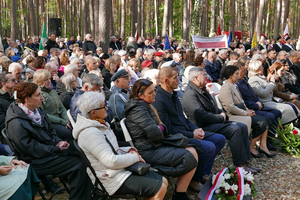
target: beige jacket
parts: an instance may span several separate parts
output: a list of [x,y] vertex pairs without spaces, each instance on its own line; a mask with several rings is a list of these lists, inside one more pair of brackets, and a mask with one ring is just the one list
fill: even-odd
[[[220,90],[219,97],[219,99],[221,103],[223,108],[225,109],[230,121],[235,121],[243,123],[247,125],[248,130],[248,134],[250,134],[251,130],[252,117],[248,116],[247,115],[247,111],[248,109],[244,103],[244,102],[237,88],[230,82],[226,80],[222,86]],[[246,110],[241,109],[236,106],[237,105],[241,103],[243,103]]]

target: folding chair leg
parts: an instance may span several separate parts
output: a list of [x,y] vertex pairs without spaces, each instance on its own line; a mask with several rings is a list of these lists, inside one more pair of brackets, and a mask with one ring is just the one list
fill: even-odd
[[222,157],[224,161],[226,166],[228,167],[229,166],[227,161],[222,151],[222,149],[220,152]]
[[40,190],[39,188],[38,192],[41,197],[43,200],[47,200],[43,193],[42,192],[41,188]]

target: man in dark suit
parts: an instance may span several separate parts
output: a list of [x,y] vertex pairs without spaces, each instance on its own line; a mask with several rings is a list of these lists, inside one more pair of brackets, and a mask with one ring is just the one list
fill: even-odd
[[294,50],[294,48],[291,44],[291,38],[289,37],[286,38],[286,43],[283,45],[282,50],[286,50],[284,51],[289,52],[292,50]]
[[289,52],[290,55],[288,59],[287,59],[289,67],[290,67],[290,71],[292,70],[297,77],[298,84],[300,84],[300,68],[297,64],[298,60],[300,56],[300,53],[297,51],[294,50]]
[[282,39],[279,35],[276,40],[276,42],[273,46],[273,50],[274,48],[277,53],[281,51],[282,49]]
[[114,50],[121,50],[121,44],[118,42],[116,37],[114,36],[111,37],[110,47]]
[[245,49],[245,51],[248,51],[246,50],[251,49],[251,39],[249,38],[247,38],[246,43],[243,44],[243,45]]
[[181,104],[175,90],[178,86],[178,73],[174,67],[164,67],[159,71],[160,82],[160,86],[157,87],[156,93],[155,102],[151,104],[156,108],[160,118],[171,134],[181,133],[186,136],[189,140],[189,144],[193,144],[198,146],[203,152],[198,158],[198,166],[190,185],[191,188],[197,191],[201,189],[201,184],[200,182],[205,174],[208,175],[210,173],[215,157],[218,153],[223,147],[226,140],[224,136],[210,132],[206,131],[205,132],[200,128],[199,128],[189,120],[185,118]]
[[190,120],[199,127],[202,127],[204,131],[208,131],[218,133],[224,135],[228,139],[228,143],[230,147],[233,159],[233,163],[237,166],[245,167],[244,169],[253,173],[257,173],[260,169],[252,167],[248,162],[251,159],[250,154],[250,150],[248,134],[247,125],[239,122],[232,122],[228,121],[228,117],[222,110],[218,109],[216,102],[213,98],[208,92],[205,87],[206,83],[205,72],[203,68],[199,67],[195,67],[190,70],[188,75],[189,81],[188,85],[184,94],[181,102],[185,113]]
[[268,72],[268,68],[272,65],[275,60],[276,56],[276,52],[275,49],[269,49],[267,52],[267,56],[266,61],[263,66],[264,67],[264,71],[263,72],[266,77],[267,77]]

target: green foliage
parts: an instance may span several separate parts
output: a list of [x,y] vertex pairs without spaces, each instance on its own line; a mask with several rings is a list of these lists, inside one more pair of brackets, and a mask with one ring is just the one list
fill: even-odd
[[275,145],[279,147],[280,147],[281,150],[295,156],[300,156],[300,137],[298,133],[295,129],[293,133],[293,127],[292,123],[282,126],[282,124],[280,120],[279,121],[279,129],[278,127],[274,127],[276,128],[276,132],[278,135],[278,137],[277,138],[271,137],[269,138],[273,140]]

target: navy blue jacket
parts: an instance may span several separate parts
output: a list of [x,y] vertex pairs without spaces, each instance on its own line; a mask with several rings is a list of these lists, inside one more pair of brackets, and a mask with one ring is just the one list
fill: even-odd
[[176,91],[173,91],[173,94],[170,93],[161,88],[161,86],[158,86],[156,92],[155,102],[151,104],[156,108],[156,109],[158,113],[161,120],[167,128],[169,133],[175,134],[176,133],[181,133],[187,137],[193,139],[194,135],[193,131],[198,128],[197,126],[187,119],[185,117],[183,113],[183,110]]
[[[75,94],[73,96],[70,103],[70,113],[72,117],[75,122],[77,121],[77,114],[81,112],[77,106],[77,101],[80,97],[85,91],[81,90],[81,88],[76,88]],[[113,114],[111,109],[108,106],[107,109],[108,107],[107,114],[107,118],[106,116],[105,121],[109,122],[109,123],[111,122],[113,118]],[[107,107],[107,103],[105,100],[105,104]]]
[[207,59],[206,61],[205,59],[205,68],[207,73],[212,77],[213,81],[214,82],[218,82],[218,80],[220,77],[220,70],[218,66],[217,62],[212,63],[211,61]]

